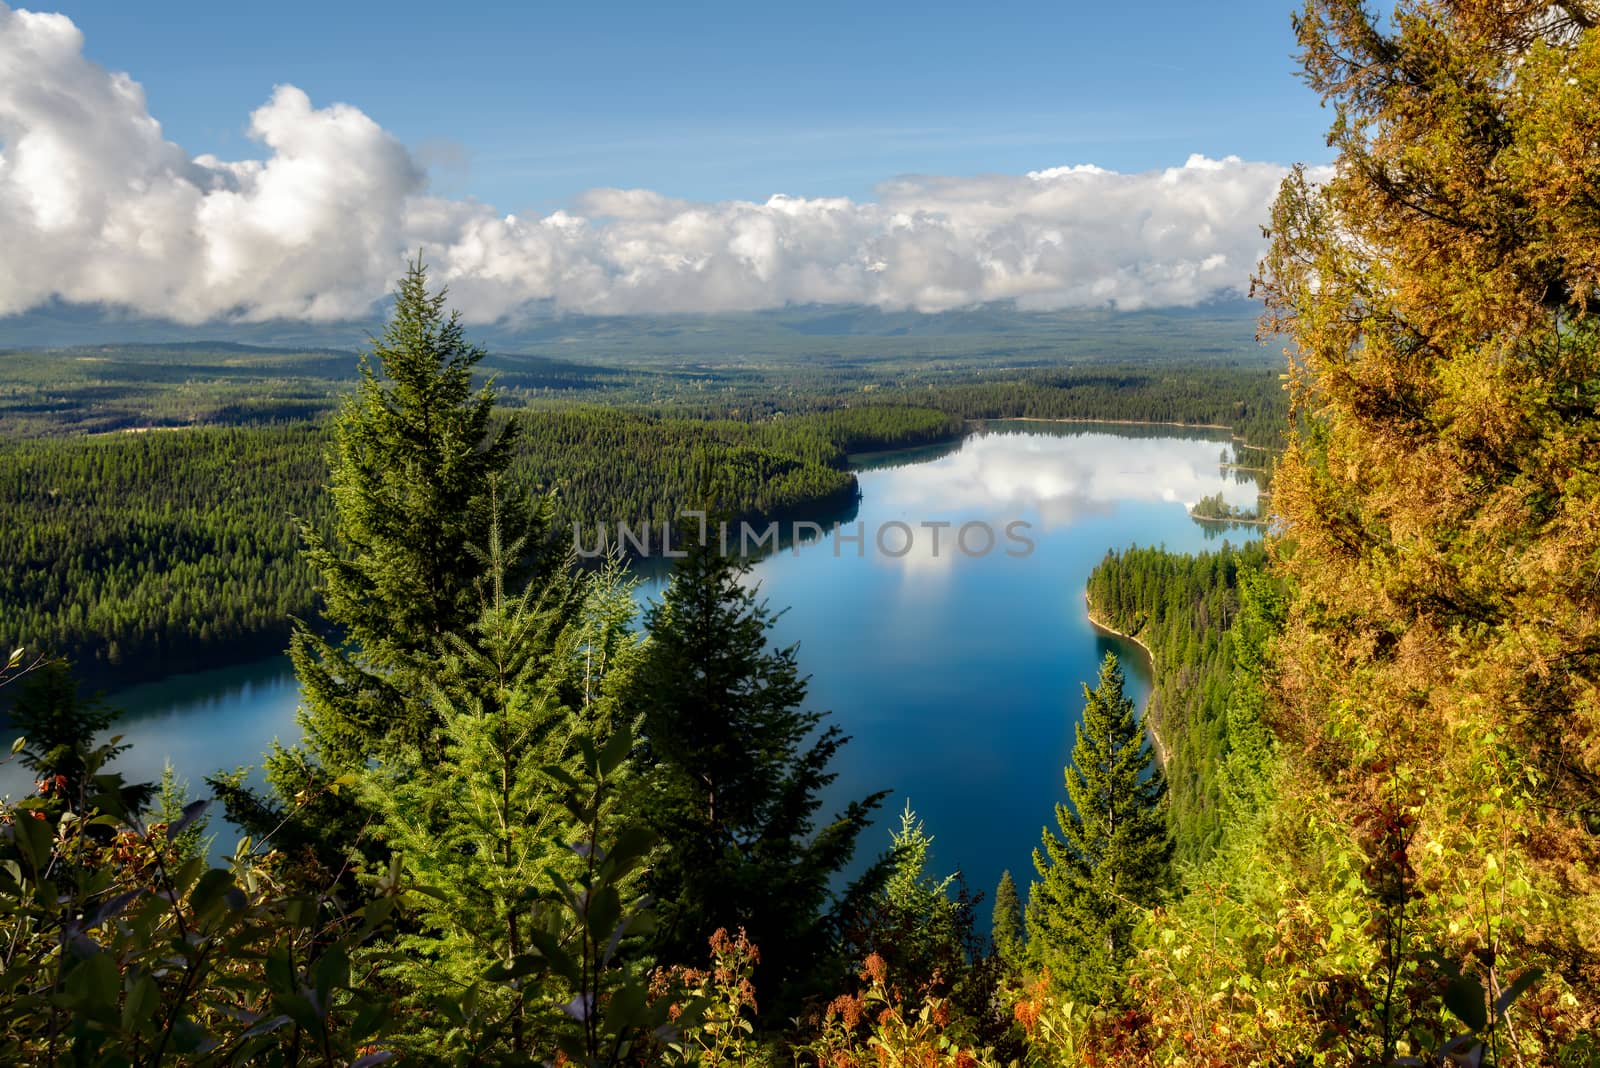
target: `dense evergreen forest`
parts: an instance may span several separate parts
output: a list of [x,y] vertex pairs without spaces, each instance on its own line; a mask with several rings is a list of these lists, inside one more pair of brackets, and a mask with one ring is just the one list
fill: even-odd
[[1229,718],[1236,670],[1233,629],[1248,596],[1250,613],[1271,613],[1272,592],[1263,572],[1267,555],[1258,543],[1238,550],[1224,543],[1218,551],[1189,557],[1155,548],[1134,548],[1110,552],[1091,574],[1087,588],[1091,619],[1144,644],[1153,659],[1154,690],[1145,714],[1157,739],[1170,794],[1168,816],[1182,860],[1201,862],[1214,852],[1224,832],[1226,778],[1222,773],[1237,740],[1253,729]]
[[[10,564],[0,581],[0,641],[68,657],[96,685],[121,684],[282,651],[292,616],[310,618],[317,606],[311,570],[299,556],[300,522],[317,526],[326,519],[325,427],[293,423],[287,426],[194,429],[32,439],[0,443],[0,538],[11,548]],[[585,407],[510,414],[517,433],[512,476],[528,489],[555,491],[557,526],[571,544],[573,525],[658,523],[713,500],[732,517],[825,517],[850,505],[856,491],[846,453],[942,441],[959,432],[960,422],[940,412],[901,407],[856,408],[758,423],[670,418],[621,409]]]
[[[223,772],[206,784],[247,837],[213,868],[198,845],[208,803],[105,770],[119,746],[108,710],[81,698],[66,667],[12,654],[1,670],[37,790],[0,814],[0,1061],[56,1065],[645,1064],[830,1068],[1054,1066],[1580,1066],[1600,1063],[1600,749],[1600,267],[1600,15],[1579,2],[1410,3],[1381,19],[1350,0],[1309,0],[1294,24],[1306,79],[1330,107],[1339,166],[1317,183],[1298,169],[1280,187],[1257,284],[1268,328],[1289,338],[1288,403],[1263,546],[1184,557],[1137,547],[1108,554],[1081,595],[1104,621],[1149,645],[1157,674],[1151,747],[1114,655],[1084,689],[1061,804],[1043,813],[1028,887],[1001,880],[987,938],[957,877],[928,869],[932,833],[908,807],[881,855],[861,836],[882,794],[820,805],[846,737],[810,710],[800,653],[771,645],[772,611],[743,584],[744,564],[703,545],[676,569],[660,605],[640,621],[621,567],[573,568],[546,548],[558,521],[562,449],[683,441],[667,469],[687,493],[714,471],[697,449],[807,493],[810,467],[844,477],[848,449],[946,432],[949,418],[990,418],[1059,372],[947,383],[955,400],[908,381],[893,414],[713,410],[665,413],[556,411],[545,457],[474,383],[484,358],[414,266],[356,394],[330,425],[286,427],[324,457],[325,509],[302,534],[322,605],[291,634],[305,742],[270,754],[264,788]],[[259,426],[13,444],[8,463],[39,455],[84,481],[101,465],[151,473],[165,441],[204,440],[219,482],[273,431]],[[1147,411],[1229,413],[1230,387],[1194,394],[1144,367]],[[186,548],[160,525],[189,491],[129,535],[179,560]],[[1073,401],[1044,401],[1029,414],[1073,417]],[[288,471],[301,454],[260,447]]]
[[266,429],[212,428],[88,438],[38,439],[0,443],[0,535],[7,547],[7,566],[0,575],[0,610],[5,642],[69,657],[95,682],[139,679],[282,651],[290,614],[308,614],[314,606],[312,574],[299,556],[300,537],[294,516],[316,522],[326,510],[323,501],[325,430],[305,425]]
[[[0,422],[17,434],[0,442],[0,534],[14,549],[16,565],[0,580],[0,643],[25,644],[70,658],[93,684],[111,687],[269,654],[282,649],[291,616],[308,617],[317,607],[310,572],[298,558],[299,522],[319,524],[326,514],[322,457],[327,443],[326,414],[337,407],[356,360],[343,352],[281,353],[197,344],[5,355],[7,402],[0,402]],[[502,356],[492,375],[501,396],[525,402],[502,410],[518,427],[517,459],[510,472],[525,488],[554,490],[559,528],[580,524],[592,546],[596,524],[657,524],[710,502],[734,519],[829,519],[846,511],[857,493],[848,455],[951,440],[968,419],[1015,416],[1207,423],[1235,417],[1239,434],[1271,441],[1276,431],[1259,430],[1263,412],[1281,412],[1283,393],[1270,371],[1213,364],[1062,370],[1017,379],[917,390],[896,385],[833,393],[793,368],[769,370],[744,385],[664,384],[663,371],[623,370]],[[628,400],[660,392],[672,400],[647,407]]]

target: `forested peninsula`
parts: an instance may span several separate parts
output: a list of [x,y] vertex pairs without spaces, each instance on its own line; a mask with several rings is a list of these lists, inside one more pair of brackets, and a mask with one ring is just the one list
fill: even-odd
[[[234,349],[129,350],[119,371],[95,364],[116,386],[96,389],[98,402],[141,422],[89,435],[66,433],[77,423],[48,420],[18,397],[8,417],[31,434],[0,442],[0,532],[15,564],[0,575],[0,644],[25,645],[71,659],[86,682],[105,689],[281,652],[293,618],[311,618],[318,608],[312,572],[298,552],[302,529],[327,522],[327,420],[245,418],[250,379],[217,378],[203,389],[178,376],[222,371],[242,360],[253,374],[303,374],[307,358]],[[528,491],[554,493],[555,523],[566,531],[629,526],[658,530],[686,510],[711,506],[733,521],[808,520],[825,524],[846,514],[857,492],[849,456],[956,440],[972,420],[1041,411],[1160,421],[1176,415],[1197,426],[1228,412],[1282,411],[1282,393],[1271,371],[1198,365],[1185,369],[1075,372],[931,392],[821,391],[796,397],[794,413],[712,414],[699,402],[654,407],[575,400],[501,412],[517,429],[516,453],[508,474]],[[179,388],[209,399],[203,425],[152,425],[141,421],[171,411]],[[297,395],[336,388],[332,377],[294,384]],[[321,374],[336,375],[320,355],[313,365]],[[25,406],[37,413],[26,423],[16,413]]]

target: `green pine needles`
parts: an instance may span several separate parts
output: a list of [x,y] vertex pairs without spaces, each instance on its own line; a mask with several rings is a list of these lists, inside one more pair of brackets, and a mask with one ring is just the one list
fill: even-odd
[[1016,885],[1010,870],[1004,870],[995,892],[991,926],[991,941],[994,952],[1009,972],[1020,972],[1026,961],[1026,945],[1024,933],[1022,905]]
[[[539,520],[547,514],[499,482],[513,460],[514,424],[495,418],[492,390],[473,387],[473,371],[485,351],[467,341],[458,314],[445,312],[445,292],[429,294],[425,269],[417,260],[399,283],[392,319],[360,364],[360,384],[336,420],[330,468],[334,521],[331,537],[308,524],[303,528],[308,558],[318,574],[324,617],[338,637],[297,624],[290,650],[307,701],[303,727],[314,753],[328,767],[347,769],[360,765],[384,747],[409,745],[436,752],[442,743],[438,710],[421,692],[418,661],[431,659],[445,635],[464,632],[479,612],[474,582],[484,572],[478,553],[489,544],[491,525],[498,521],[503,542],[538,550]],[[530,577],[532,559],[507,566],[507,579],[514,588]]]
[[806,984],[836,961],[840,924],[831,882],[849,863],[882,793],[852,802],[818,827],[821,793],[836,777],[829,764],[847,739],[837,726],[823,725],[823,714],[802,709],[807,684],[798,667],[795,649],[768,646],[775,617],[746,582],[747,565],[710,545],[691,542],[662,600],[646,613],[650,648],[641,670],[640,703],[652,769],[640,800],[648,822],[667,847],[652,871],[651,884],[661,919],[655,946],[660,959],[683,964],[701,959],[707,931],[744,929],[762,952],[756,985],[781,1000],[772,1011],[798,1006]]
[[1167,829],[1164,808],[1165,782],[1146,743],[1132,700],[1124,693],[1124,678],[1114,654],[1106,654],[1094,690],[1085,687],[1085,708],[1077,728],[1072,760],[1065,773],[1070,805],[1056,805],[1060,838],[1045,828],[1041,850],[1034,850],[1034,861],[1039,877],[1032,890],[1027,910],[1028,946],[1036,959],[1073,998],[1091,1002],[1113,997],[1122,985],[1116,981],[1130,953],[1130,939],[1140,914],[1164,898],[1170,885],[1174,845]]

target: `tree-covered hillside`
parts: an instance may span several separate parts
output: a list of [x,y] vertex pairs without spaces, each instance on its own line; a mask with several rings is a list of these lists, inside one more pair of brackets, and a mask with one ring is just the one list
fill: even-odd
[[208,429],[0,443],[0,539],[7,547],[7,565],[0,577],[0,642],[67,656],[97,682],[141,679],[282,651],[290,614],[306,614],[314,605],[311,575],[300,558],[296,515],[315,521],[323,514],[325,432],[314,426],[266,429]]
[[[299,520],[319,525],[326,515],[324,455],[328,433],[319,425],[208,428],[0,442],[0,540],[11,548],[10,565],[0,578],[0,641],[66,656],[97,684],[121,684],[282,651],[291,616],[310,617],[318,606],[310,573],[299,557]],[[512,473],[525,488],[556,492],[556,527],[572,540],[573,523],[583,525],[590,546],[596,524],[657,524],[715,499],[733,516],[826,518],[852,502],[856,483],[847,468],[846,452],[924,443],[953,437],[961,424],[943,413],[900,407],[862,408],[760,423],[674,419],[616,409],[587,407],[512,414],[518,432]]]
[[1188,557],[1149,547],[1113,551],[1092,571],[1087,588],[1091,618],[1148,646],[1153,659],[1154,690],[1145,714],[1160,742],[1169,789],[1169,818],[1183,862],[1202,862],[1214,852],[1225,833],[1223,768],[1242,727],[1228,717],[1236,667],[1233,628],[1249,595],[1249,610],[1260,614],[1273,597],[1263,570],[1267,555],[1258,543],[1237,550],[1225,543],[1217,552]]
[[1600,767],[1595,761],[1600,713],[1600,333],[1596,332],[1600,38],[1592,4],[1406,3],[1382,20],[1351,0],[1311,0],[1296,23],[1307,79],[1333,110],[1337,170],[1324,182],[1297,171],[1284,185],[1270,220],[1271,247],[1260,271],[1267,327],[1289,336],[1294,426],[1272,484],[1271,573],[1286,591],[1281,626],[1254,675],[1276,756],[1179,904],[1151,919],[1147,954],[1132,971],[1139,1063],[1595,1064],[1600,1013]]
[[[46,1065],[376,1065],[385,1063],[987,1068],[1027,1066],[1582,1066],[1600,1064],[1600,242],[1600,10],[1580,0],[1406,0],[1381,17],[1354,0],[1309,0],[1294,23],[1306,77],[1331,109],[1336,166],[1317,180],[1296,170],[1275,201],[1257,291],[1291,355],[1283,421],[1255,378],[1220,375],[1209,390],[1163,372],[1057,368],[856,390],[897,405],[846,405],[836,385],[767,396],[727,381],[671,412],[583,408],[509,415],[524,434],[517,452],[470,373],[483,359],[414,266],[359,391],[331,430],[259,426],[5,444],[1,543],[28,546],[30,571],[77,560],[69,581],[7,596],[63,596],[67,621],[117,620],[123,598],[192,629],[170,579],[124,562],[119,537],[206,592],[227,586],[208,553],[267,554],[213,504],[220,491],[285,481],[311,505],[308,567],[329,592],[320,618],[295,629],[305,744],[273,751],[260,790],[235,770],[207,782],[248,837],[215,868],[194,845],[205,806],[109,772],[111,714],[76,695],[65,672],[13,653],[0,669],[33,736],[17,747],[36,790],[0,813],[0,1061]],[[690,557],[643,625],[619,567],[574,568],[541,549],[562,507],[657,509],[722,492],[726,506],[777,509],[845,483],[847,451],[949,434],[956,418],[1130,416],[1132,411],[1283,433],[1262,546],[1187,557],[1135,547],[1108,554],[1083,591],[1039,590],[1147,643],[1158,675],[1149,716],[1166,758],[1158,763],[1114,655],[1085,691],[1060,805],[1042,813],[1032,886],[1001,880],[988,939],[958,875],[929,870],[934,833],[908,808],[876,860],[861,833],[881,794],[821,805],[845,739],[808,705],[802,652],[770,646],[773,614],[708,545]],[[326,513],[313,502],[320,478],[335,484]]]

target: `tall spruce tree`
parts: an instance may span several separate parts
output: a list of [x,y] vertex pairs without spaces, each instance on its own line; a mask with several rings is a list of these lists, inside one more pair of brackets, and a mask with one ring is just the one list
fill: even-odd
[[1085,709],[1077,726],[1072,761],[1065,773],[1070,805],[1056,805],[1060,839],[1047,828],[1043,832],[1043,851],[1034,850],[1034,864],[1039,876],[1030,895],[1027,917],[1029,949],[1063,988],[1081,1000],[1100,1002],[1116,999],[1119,985],[1116,980],[1129,953],[1130,937],[1140,910],[1160,902],[1169,888],[1174,845],[1166,826],[1164,807],[1165,783],[1153,760],[1115,655],[1108,652],[1093,691],[1085,687]]
[[[563,801],[582,739],[603,748],[618,722],[629,718],[624,699],[642,642],[632,626],[638,612],[619,564],[580,575],[571,570],[518,591],[506,588],[505,571],[517,557],[517,545],[503,545],[491,532],[478,617],[466,633],[447,635],[436,671],[427,680],[443,722],[444,744],[437,758],[412,752],[362,774],[362,798],[378,817],[375,834],[404,858],[407,872],[427,892],[419,897],[413,927],[396,942],[404,952],[386,970],[423,1005],[481,984],[488,969],[536,949],[549,917],[528,903],[558,886],[551,872],[574,881],[583,860],[568,847],[578,830]],[[549,1000],[559,985],[482,986],[478,1009],[486,1018],[501,1020],[509,1052],[526,1055],[548,1040]],[[432,1061],[468,1040],[454,1020],[422,1014],[406,1041],[409,1051]]]
[[512,459],[515,425],[495,420],[491,387],[474,388],[472,376],[485,351],[467,341],[458,314],[446,311],[446,293],[428,290],[426,269],[418,258],[399,282],[391,321],[360,362],[360,383],[335,422],[329,464],[333,517],[330,530],[303,526],[307,557],[316,570],[324,602],[323,627],[296,620],[289,650],[304,697],[299,719],[307,744],[274,750],[265,762],[275,798],[244,787],[242,770],[208,778],[233,822],[255,835],[271,834],[277,847],[313,862],[312,879],[345,869],[351,848],[373,826],[374,814],[342,788],[373,760],[425,765],[440,758],[448,739],[433,679],[451,636],[470,633],[482,609],[478,583],[489,568],[483,552],[494,537],[516,550],[498,564],[498,580],[513,589],[560,572],[554,541],[547,536],[551,502],[517,492],[503,476]]
[[[436,656],[446,635],[466,632],[479,610],[474,584],[484,569],[474,550],[488,545],[495,510],[503,542],[541,550],[539,521],[546,513],[501,485],[491,506],[491,486],[511,463],[515,424],[495,422],[491,388],[473,388],[473,370],[486,353],[466,339],[458,313],[446,312],[446,293],[428,291],[426,269],[418,259],[399,282],[391,320],[360,363],[360,384],[337,418],[329,461],[334,518],[331,534],[305,526],[306,555],[318,573],[326,623],[335,628],[335,639],[303,623],[296,625],[289,650],[305,697],[304,729],[315,755],[329,768],[355,768],[390,745],[436,749],[442,744],[439,715],[417,680],[418,667]],[[508,567],[506,581],[518,589],[530,572],[525,562]]]
[[836,776],[828,768],[846,738],[835,725],[822,727],[823,714],[799,708],[807,695],[793,648],[768,647],[775,616],[743,582],[748,566],[703,544],[691,544],[676,568],[663,599],[646,612],[651,646],[641,671],[641,707],[652,770],[642,804],[665,849],[651,877],[660,921],[654,945],[663,961],[697,964],[710,932],[744,928],[762,952],[756,985],[784,1005],[792,1005],[829,964],[838,942],[837,903],[830,902],[832,880],[846,865],[883,792],[855,801],[819,829],[814,825],[822,791]]
[[1005,870],[996,889],[991,925],[991,940],[995,954],[1008,969],[1014,970],[1020,967],[1025,957],[1026,947],[1024,935],[1022,907],[1016,885],[1010,870]]

